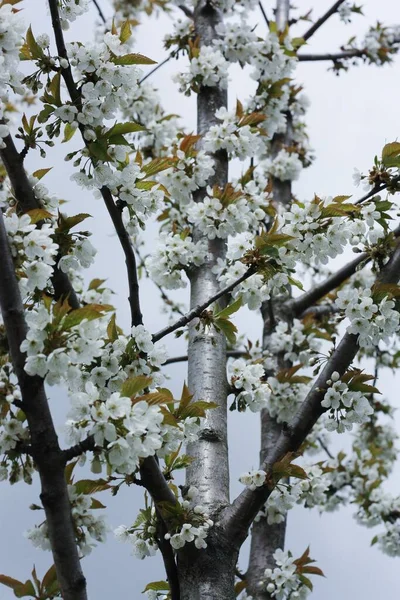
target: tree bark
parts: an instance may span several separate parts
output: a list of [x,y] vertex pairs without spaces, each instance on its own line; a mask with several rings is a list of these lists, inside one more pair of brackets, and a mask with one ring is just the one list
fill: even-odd
[[[271,595],[260,587],[260,582],[263,578],[265,569],[275,567],[273,556],[276,549],[284,547],[286,527],[286,518],[281,523],[269,525],[266,518],[262,517],[259,521],[254,522],[251,532],[251,544],[248,570],[246,575],[248,592],[255,600],[270,600]],[[261,439],[260,464],[263,464],[266,457],[275,446],[279,438],[282,426],[264,408],[261,412]],[[275,329],[276,317],[287,320],[291,320],[291,314],[278,308],[285,308],[281,298],[276,300],[272,299],[264,303],[261,310],[264,324],[263,339],[263,350],[268,348],[269,338]],[[272,192],[274,204],[284,206],[287,210],[290,206],[292,193],[291,186],[291,181],[282,181],[273,177],[272,182]],[[281,149],[290,144],[292,136],[291,115],[287,113],[287,127],[285,132],[274,136],[272,143],[271,154],[274,158]],[[289,21],[289,15],[290,5],[289,0],[277,0],[276,9],[276,23],[279,31],[284,31]],[[279,369],[286,367],[279,355],[277,359]],[[287,293],[290,297],[290,289]]]
[[30,435],[31,453],[40,476],[41,484],[41,499],[45,513],[51,547],[58,580],[64,600],[87,600],[85,578],[82,571],[76,543],[70,504],[64,472],[65,458],[59,446],[57,437],[45,392],[43,378],[30,376],[24,371],[25,355],[20,350],[20,345],[26,336],[27,328],[24,317],[24,311],[1,211],[0,212],[0,304],[14,369],[20,388],[22,399],[22,408],[27,418]]
[[[229,504],[229,476],[227,430],[226,338],[214,329],[197,331],[193,323],[189,328],[188,367],[188,385],[195,401],[199,399],[215,402],[218,408],[208,411],[205,427],[198,441],[188,445],[187,451],[194,459],[187,471],[187,485],[196,487],[199,492],[198,503],[206,507],[211,519],[216,521],[218,512]],[[216,527],[207,540],[208,548],[197,551],[194,547],[189,554],[181,553],[178,562],[180,576],[182,600],[231,600],[235,599],[234,586],[234,572],[237,556],[231,548],[224,548]],[[218,259],[225,257],[226,245],[223,239],[208,240],[210,259],[191,275],[191,308],[197,307],[219,291],[220,286],[212,270]],[[197,96],[198,134],[202,135],[214,124],[218,122],[215,116],[216,109],[227,106],[227,91],[218,87],[202,87]],[[201,46],[210,45],[217,36],[215,28],[222,20],[221,12],[206,0],[199,0],[194,13],[194,24]],[[220,151],[213,155],[215,173],[210,179],[207,185],[225,187],[228,176],[228,162],[226,152]],[[206,194],[206,189],[200,189],[194,195],[194,201],[202,201]],[[202,238],[202,234],[195,230],[193,236],[196,241]]]

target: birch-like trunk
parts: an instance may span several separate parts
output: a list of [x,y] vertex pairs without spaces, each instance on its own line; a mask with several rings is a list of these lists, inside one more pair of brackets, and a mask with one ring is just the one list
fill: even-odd
[[[260,582],[264,577],[264,570],[275,566],[273,555],[276,549],[284,547],[286,528],[286,518],[282,523],[269,525],[266,518],[262,518],[253,524],[251,532],[251,544],[248,570],[246,576],[248,584],[248,592],[256,600],[270,600],[270,594],[260,588]],[[261,465],[277,442],[281,431],[281,425],[264,409],[261,413],[261,440],[260,463]],[[262,305],[262,313],[264,325],[263,334],[263,349],[267,349],[270,336],[274,329],[276,320],[288,317],[279,313],[279,307],[284,303],[272,299]],[[291,200],[291,181],[283,181],[273,178],[272,184],[274,204],[289,207]],[[288,24],[290,4],[288,0],[277,0],[275,16],[278,30],[283,31]],[[288,113],[286,133],[274,135],[271,151],[272,157],[276,156],[282,147],[290,143],[291,135],[291,117]],[[277,356],[278,369],[286,367],[281,357]]]
[[[195,459],[187,470],[187,485],[194,486],[199,490],[198,502],[206,507],[211,518],[216,521],[218,512],[229,503],[229,476],[227,430],[226,342],[224,336],[211,328],[206,331],[189,326],[188,366],[188,386],[194,398],[214,402],[219,406],[208,412],[206,425],[198,441],[188,446],[187,453]],[[234,570],[236,562],[236,553],[225,547],[216,529],[207,539],[208,549],[182,553],[178,562],[181,585],[181,600],[234,600]],[[212,270],[218,258],[225,258],[226,246],[224,239],[208,240],[210,259],[191,275],[191,307],[195,307],[216,293],[221,288]],[[216,122],[215,113],[219,108],[227,106],[227,91],[216,87],[202,87],[198,93],[197,104],[198,134],[202,135]],[[196,7],[194,17],[196,32],[200,39],[200,46],[210,45],[217,36],[215,29],[222,19],[219,10],[205,0],[200,0]],[[207,185],[224,187],[228,177],[228,161],[225,151],[214,154],[215,173]],[[202,201],[206,193],[204,188],[195,193],[195,201]],[[202,235],[194,230],[194,240],[200,240]]]

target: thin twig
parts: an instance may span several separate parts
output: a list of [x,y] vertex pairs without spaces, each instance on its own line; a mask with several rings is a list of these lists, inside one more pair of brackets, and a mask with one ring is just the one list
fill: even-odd
[[97,0],[93,0],[93,2],[103,23],[105,24],[106,23],[106,19],[102,10]]
[[67,449],[63,450],[63,455],[66,462],[67,462],[83,454],[88,451],[93,451],[95,448],[94,436],[90,435],[86,439],[79,443]]
[[189,8],[182,4],[179,4],[178,7],[186,16],[192,20],[194,19],[194,13]]
[[337,12],[340,5],[346,0],[337,0],[330,9],[311,26],[305,33],[302,37],[305,41],[309,39],[331,16]]
[[171,53],[168,57],[161,62],[149,72],[141,79],[138,81],[139,85],[141,84],[151,76],[163,66],[171,59],[172,59],[174,55],[172,54]]
[[[188,360],[188,356],[186,355],[181,355],[183,356],[178,356],[167,359],[165,363],[163,363],[163,366],[174,364],[182,362],[186,362]],[[240,358],[244,356],[247,356],[248,353],[245,351],[227,351],[225,355],[229,358]]]
[[261,12],[268,27],[270,26],[270,22],[268,18],[262,3],[263,2],[259,1],[259,7]]
[[334,457],[332,453],[331,453],[329,449],[326,445],[321,437],[320,436],[316,438],[322,449],[323,449],[330,459],[333,459]]
[[203,311],[220,298],[229,293],[236,287],[255,273],[255,269],[251,266],[244,274],[233,283],[223,289],[203,303],[195,307],[173,324],[161,330],[152,336],[153,344],[167,335],[186,325],[195,318],[200,316]]
[[367,55],[367,51],[363,49],[355,49],[336,53],[312,54],[308,54],[302,53],[297,55],[298,60],[301,62],[328,61],[332,61],[335,62],[339,60],[343,60],[356,57],[362,57]]

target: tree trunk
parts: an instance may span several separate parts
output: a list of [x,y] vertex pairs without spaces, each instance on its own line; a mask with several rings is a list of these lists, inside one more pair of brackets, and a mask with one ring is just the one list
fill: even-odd
[[[270,594],[264,590],[260,589],[260,582],[264,577],[264,571],[268,568],[274,568],[275,564],[273,556],[276,549],[284,547],[286,527],[286,518],[282,523],[269,525],[266,518],[262,518],[253,524],[251,532],[251,544],[248,571],[246,575],[248,592],[255,600],[271,600]],[[281,425],[264,409],[261,413],[261,438],[260,465],[264,461],[266,456],[276,444],[281,432]],[[268,349],[268,340],[275,327],[275,321],[277,317],[284,318],[288,316],[279,314],[280,298],[275,303],[272,299],[263,305],[261,310],[264,322],[263,341],[263,349]],[[289,209],[291,201],[291,182],[273,178],[272,183],[273,200],[275,205],[282,205]],[[276,134],[272,141],[271,154],[274,158],[284,146],[290,144],[291,136],[291,117],[288,113],[286,133]],[[278,30],[283,31],[287,26],[289,19],[289,0],[277,0],[276,9],[276,21]],[[279,370],[285,367],[282,357],[277,357]]]
[[[187,451],[194,459],[187,471],[187,485],[196,487],[199,492],[198,503],[206,507],[211,519],[215,522],[219,511],[229,504],[229,476],[227,430],[227,402],[226,347],[225,337],[211,327],[205,331],[190,325],[189,330],[188,367],[188,386],[196,401],[200,399],[216,403],[218,407],[208,411],[205,427],[198,441],[188,445]],[[217,525],[207,539],[208,548],[197,551],[194,547],[189,554],[182,552],[178,559],[178,564],[181,586],[181,600],[231,600],[235,599],[234,586],[234,572],[238,552],[232,548],[224,547]],[[210,260],[191,274],[191,308],[195,307],[219,291],[220,286],[212,270],[218,258],[225,258],[226,246],[225,239],[208,240]],[[227,91],[216,87],[201,87],[197,99],[198,134],[203,135],[217,120],[214,113],[220,108],[227,106]],[[194,19],[196,32],[200,39],[200,46],[210,45],[217,36],[215,29],[222,19],[221,12],[205,0],[200,0],[195,8]],[[225,187],[228,176],[228,162],[226,153],[222,150],[213,155],[215,173],[207,185]],[[202,189],[195,192],[194,201],[202,201],[207,191]],[[195,230],[193,236],[196,241],[202,238],[202,234]]]

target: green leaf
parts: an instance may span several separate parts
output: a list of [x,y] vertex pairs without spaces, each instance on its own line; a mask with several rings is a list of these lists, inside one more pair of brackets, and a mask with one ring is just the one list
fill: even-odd
[[85,319],[90,321],[102,317],[104,312],[105,312],[114,308],[108,305],[93,304],[89,304],[80,308],[70,311],[63,321],[63,329],[66,330],[71,328],[81,323]]
[[113,136],[123,134],[141,131],[145,130],[145,127],[137,123],[133,122],[128,122],[124,123],[117,123],[103,135],[107,139]]
[[121,31],[119,36],[119,40],[120,40],[122,44],[129,40],[132,34],[132,33],[129,20],[128,18],[122,25],[121,27]]
[[68,217],[61,213],[59,215],[58,230],[63,233],[67,232],[72,228],[86,219],[93,217],[89,214],[85,213],[81,213]]
[[17,598],[28,597],[36,597],[35,589],[33,584],[31,580],[27,580],[25,583],[15,587],[14,589],[14,593]]
[[33,176],[39,180],[43,178],[48,172],[52,170],[52,167],[48,168],[39,169],[34,172],[33,171]]
[[157,64],[155,61],[143,55],[136,53],[131,53],[121,56],[115,56],[110,60],[116,65],[123,65],[142,64],[144,65]]
[[126,397],[131,397],[135,396],[149,386],[152,382],[152,378],[144,375],[140,375],[135,377],[125,380],[121,388],[120,395]]
[[151,392],[135,399],[138,402],[144,399],[149,405],[160,404],[169,404],[175,402],[172,394],[169,389],[164,388],[160,388],[155,392]]
[[31,219],[31,224],[35,224],[44,219],[48,218],[52,218],[55,216],[50,213],[50,212],[46,210],[41,208],[36,208],[38,209],[33,209],[27,212]]
[[400,155],[400,143],[398,142],[393,142],[391,143],[386,144],[382,150],[382,161],[386,167],[386,160],[391,159]]
[[62,142],[63,143],[65,143],[69,141],[74,135],[77,130],[77,128],[72,127],[70,123],[67,122],[65,125],[64,130],[64,136]]
[[90,508],[93,509],[104,509],[107,507],[104,505],[98,500],[94,498],[91,499],[91,504]]
[[92,480],[86,479],[88,480],[81,480],[75,483],[74,486],[77,494],[90,495],[98,492],[107,490],[111,488],[111,486],[105,479]]
[[108,148],[107,143],[105,139],[97,139],[97,141],[89,143],[88,147],[91,155],[96,158],[102,161],[106,161],[110,160],[110,156],[108,154]]
[[73,461],[66,465],[64,473],[65,475],[65,479],[67,483],[67,484],[71,484],[73,480],[72,473],[73,475],[73,471],[78,461],[78,459],[74,461]]
[[0,574],[0,583],[12,589],[13,589],[17,586],[20,586],[24,583],[20,581],[5,575]]
[[237,328],[232,322],[227,319],[221,318],[215,318],[214,323],[215,328],[223,333],[230,344],[233,345],[236,343],[236,338]]
[[53,78],[48,86],[48,91],[51,92],[57,106],[61,106],[62,105],[61,96],[61,74],[59,71]]
[[191,417],[205,417],[206,415],[205,411],[219,407],[216,403],[199,400],[200,401],[192,402],[187,406],[183,408],[178,407],[176,414],[177,418],[181,419],[185,419]]
[[170,589],[167,581],[157,581],[147,584],[146,586],[142,593],[144,593],[151,590],[154,591],[167,591]]
[[107,279],[102,279],[96,278],[92,280],[89,285],[88,290],[97,290],[106,280]]
[[31,58],[35,59],[39,59],[43,58],[44,54],[43,50],[42,49],[37,43],[32,31],[31,26],[30,26],[27,31],[26,38],[26,43],[29,49],[31,54]]
[[49,104],[45,104],[44,108],[41,110],[38,116],[38,121],[39,123],[43,123],[48,120],[49,116],[54,112],[55,108]]
[[240,296],[239,298],[225,308],[215,314],[216,319],[217,318],[226,318],[238,311],[242,305],[242,299]]
[[111,318],[108,324],[107,329],[107,335],[110,342],[115,342],[118,338],[118,330],[116,324],[116,314],[114,313]]
[[42,584],[44,587],[46,591],[52,591],[54,590],[54,586],[59,587],[58,584],[56,572],[55,565],[53,564],[43,577]]

